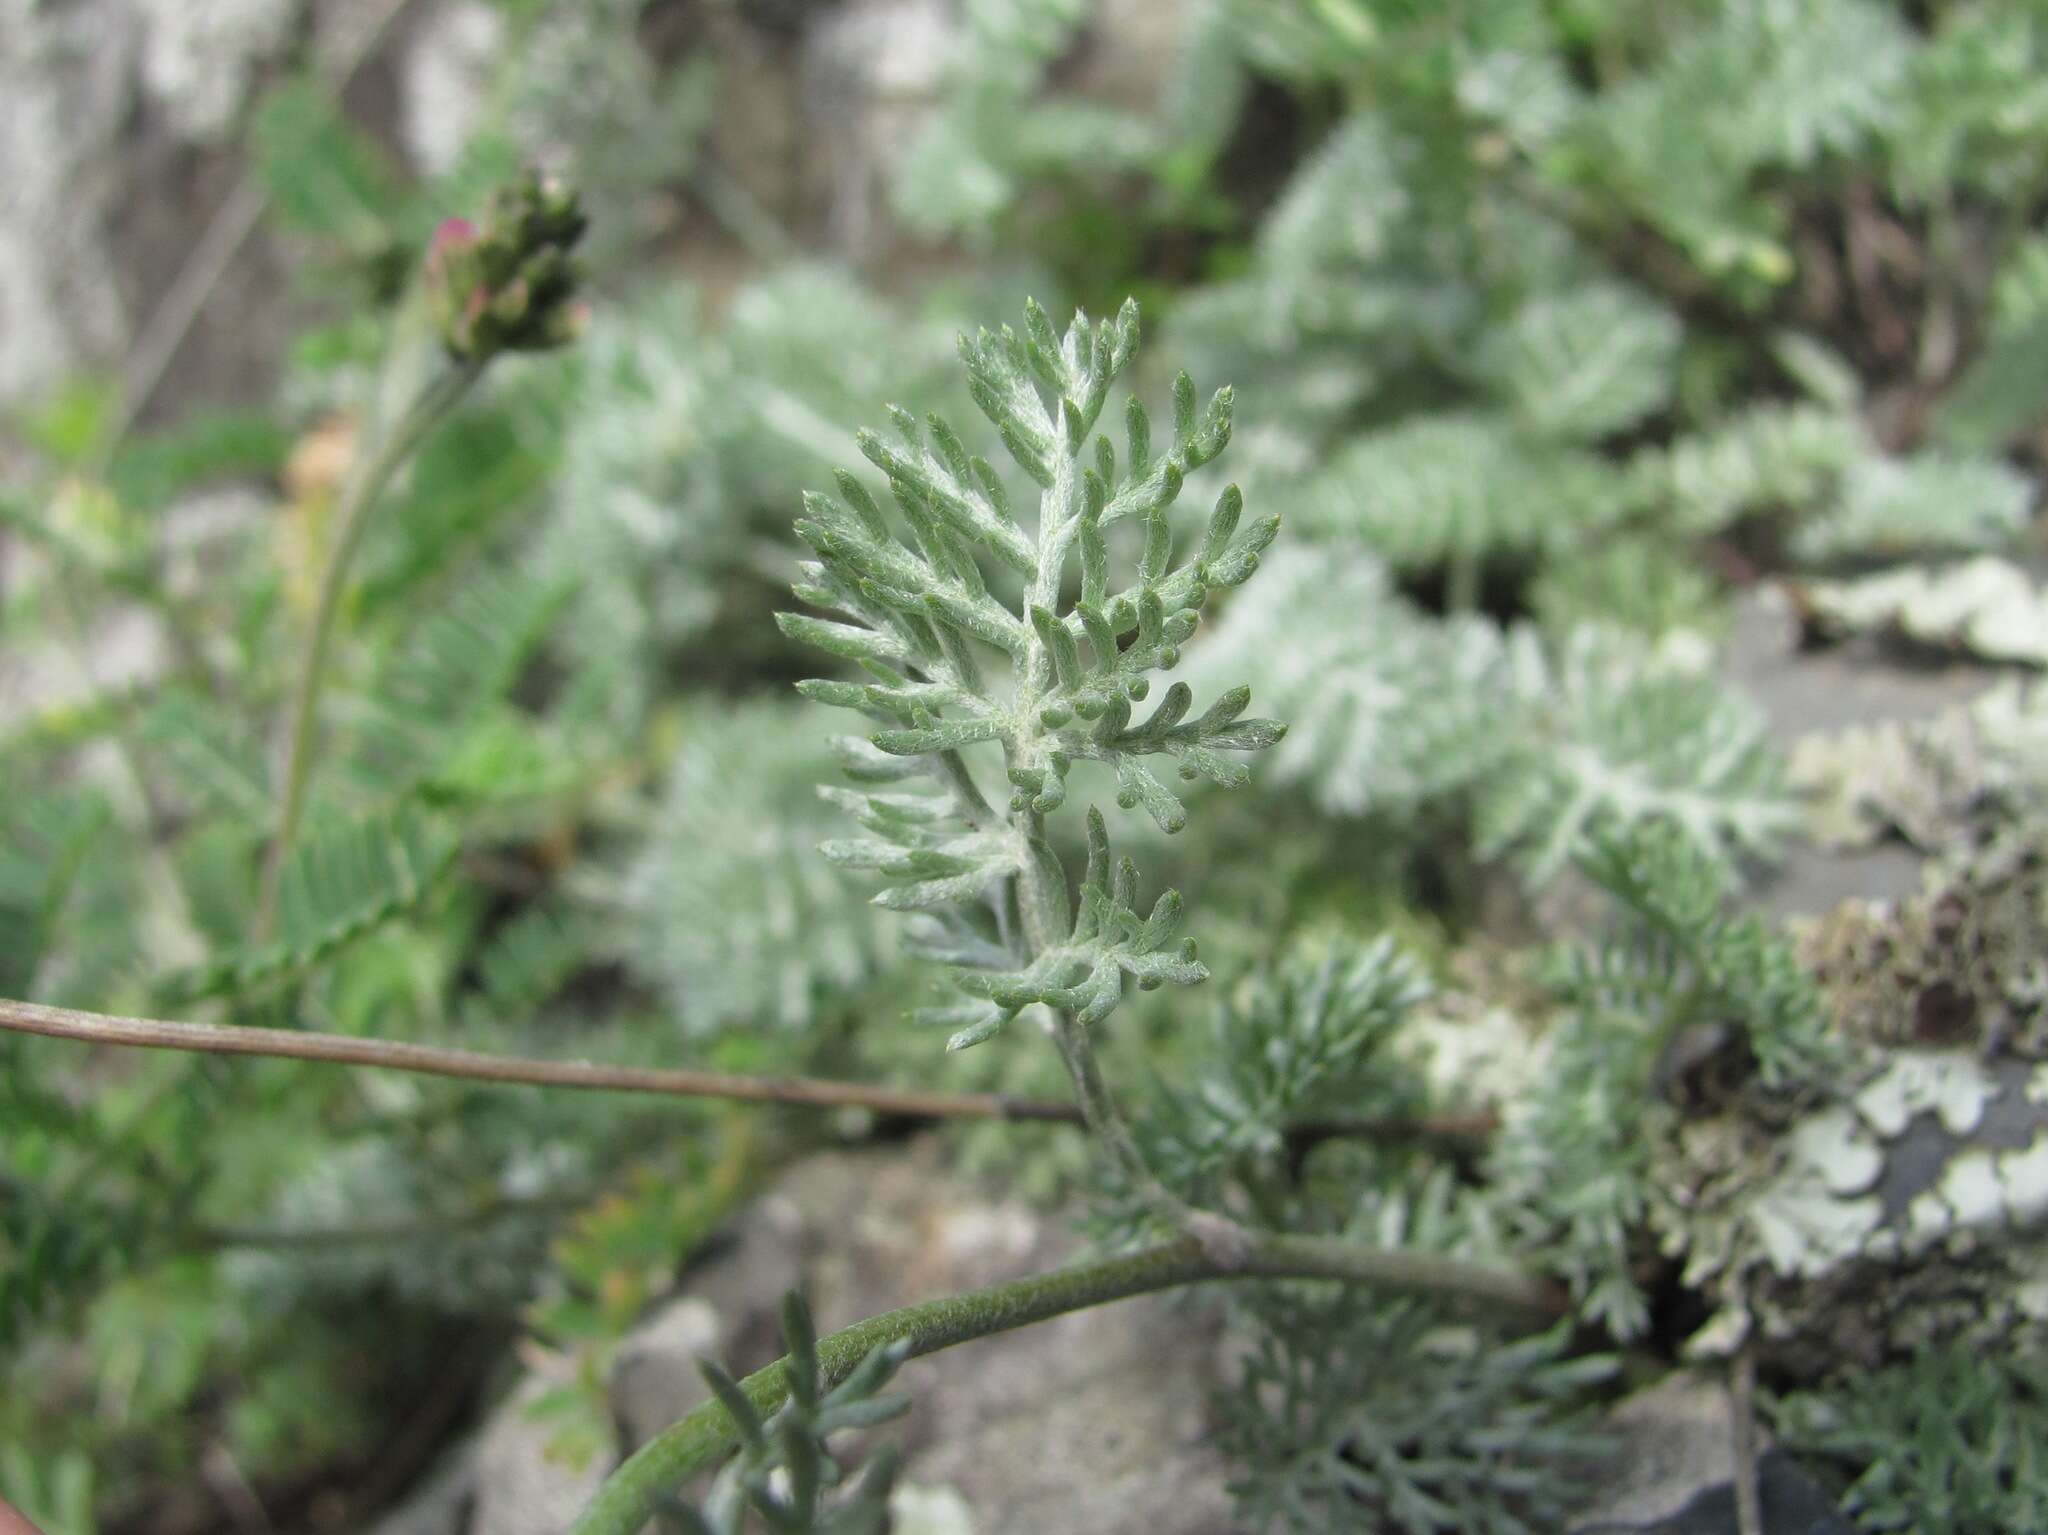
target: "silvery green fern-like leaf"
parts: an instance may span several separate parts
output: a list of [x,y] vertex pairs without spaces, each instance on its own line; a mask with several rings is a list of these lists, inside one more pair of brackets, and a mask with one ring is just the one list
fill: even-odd
[[1155,151],[1155,134],[1149,122],[1132,114],[1073,99],[1039,100],[1046,73],[1069,47],[1094,8],[1090,0],[973,0],[962,8],[942,103],[891,168],[891,196],[897,213],[911,229],[928,236],[956,235],[981,242],[1034,178],[1058,171],[1099,174],[1140,164]]
[[1351,439],[1302,490],[1304,522],[1319,536],[1353,540],[1399,570],[1425,569],[1449,562],[1480,562],[1499,557],[1528,558],[1567,546],[1617,519],[1626,510],[1624,478],[1608,464],[1591,453],[1526,435],[1499,417],[1461,413],[1414,416],[1398,425]]
[[[1208,978],[1192,938],[1177,938],[1184,904],[1176,891],[1162,893],[1146,916],[1137,911],[1137,871],[1129,857],[1112,864],[1106,826],[1093,806],[1088,813],[1088,866],[1079,890],[1079,906],[1063,939],[1041,950],[1026,968],[1004,971],[961,970],[956,982],[976,1001],[926,1012],[925,1021],[954,1027],[947,1049],[963,1049],[990,1038],[1027,1006],[1039,1004],[1074,1013],[1084,1025],[1106,1017],[1120,1002],[1126,976],[1148,991],[1168,982],[1190,986]],[[1033,858],[1052,860],[1051,851],[1039,843],[1030,850]],[[1059,901],[1064,904],[1064,874],[1060,874]]]
[[1897,459],[1866,456],[1850,465],[1841,482],[1835,506],[1797,529],[1792,546],[1802,560],[1825,561],[1851,555],[1974,552],[1992,552],[2009,545],[2022,527],[2032,503],[2033,489],[2028,479],[1995,459],[1933,452]]
[[1744,516],[1765,511],[1802,511],[1821,503],[1843,472],[1869,452],[1863,432],[1854,419],[1815,405],[1755,405],[1719,424],[1680,437],[1667,448],[1646,450],[1630,465],[1638,495],[1651,514],[1685,532],[1699,534],[1714,532]]
[[755,703],[734,709],[692,711],[645,848],[627,876],[625,899],[630,921],[627,955],[636,970],[664,988],[686,1030],[704,1034],[735,1025],[797,1029],[850,998],[888,963],[892,949],[876,912],[859,899],[860,885],[817,856],[817,844],[836,828],[838,817],[818,799],[817,785],[838,763],[830,736],[811,711],[783,703]]
[[1779,762],[1756,711],[1703,675],[1644,653],[1639,641],[1612,630],[1587,625],[1564,638],[1554,655],[1545,655],[1530,634],[1517,637],[1513,660],[1524,709],[1514,746],[1478,793],[1478,846],[1488,854],[1511,853],[1532,884],[1544,884],[1597,839],[1651,823],[1672,827],[1725,882],[1733,882],[1743,860],[1769,856],[1798,823]]
[[688,290],[655,289],[596,325],[584,344],[581,392],[568,429],[555,509],[542,541],[542,566],[578,572],[582,591],[564,623],[564,645],[578,664],[605,672],[609,712],[627,722],[646,709],[649,683],[677,652],[698,641],[717,619],[728,586],[786,531],[786,508],[803,487],[853,453],[855,430],[877,394],[923,399],[943,362],[943,335],[896,316],[842,275],[800,266],[741,289],[720,327],[703,320]]
[[1502,723],[1513,704],[1504,667],[1505,648],[1499,630],[1481,619],[1433,621],[1394,591],[1382,565],[1348,548],[1285,548],[1269,560],[1259,582],[1234,601],[1221,622],[1194,651],[1193,677],[1251,674],[1259,693],[1290,720],[1289,734],[1268,759],[1273,781],[1302,787],[1325,811],[1342,815],[1397,813],[1468,787],[1496,762],[1511,732]]
[[[937,792],[844,795],[870,836],[828,846],[835,858],[890,876],[883,904],[954,907],[947,947],[981,951],[990,973],[962,972],[974,1003],[944,1012],[957,1045],[983,1040],[1024,1007],[1038,1001],[1096,1022],[1117,1004],[1126,974],[1144,985],[1203,978],[1190,949],[1162,954],[1180,907],[1170,891],[1145,919],[1135,913],[1135,873],[1109,874],[1105,830],[1091,808],[1089,869],[1075,916],[1062,863],[1045,838],[1043,817],[1064,805],[1075,764],[1098,762],[1113,772],[1119,805],[1143,808],[1169,833],[1186,824],[1187,808],[1145,759],[1167,757],[1180,780],[1241,784],[1248,774],[1230,755],[1262,750],[1280,740],[1280,726],[1244,716],[1249,692],[1231,689],[1192,718],[1193,691],[1176,683],[1141,721],[1132,706],[1150,696],[1152,672],[1174,669],[1210,592],[1244,583],[1277,530],[1276,516],[1245,524],[1235,486],[1218,497],[1201,538],[1179,553],[1170,513],[1189,474],[1216,458],[1231,437],[1232,394],[1222,389],[1203,407],[1185,373],[1174,384],[1171,436],[1155,447],[1149,415],[1134,397],[1123,408],[1123,449],[1095,430],[1115,379],[1131,362],[1138,342],[1137,306],[1099,325],[1078,314],[1063,336],[1036,305],[1027,306],[1024,333],[984,331],[959,343],[972,396],[1012,459],[1040,492],[1036,519],[1020,520],[1003,477],[942,418],[891,410],[893,435],[860,434],[859,451],[889,480],[894,520],[860,478],[841,472],[837,498],[807,494],[797,531],[817,556],[802,567],[796,595],[835,618],[782,614],[784,631],[859,666],[865,680],[815,679],[799,685],[809,698],[862,712],[881,725],[846,765],[869,783],[923,777]],[[967,753],[997,745],[1009,791],[1006,817],[987,804]],[[1114,580],[1109,537],[1127,524],[1139,549],[1133,572]]]
[[1533,298],[1486,338],[1478,360],[1483,376],[1508,399],[1517,416],[1542,437],[1591,442],[1635,425],[1670,402],[1682,329],[1667,307],[1630,288],[1603,283]]

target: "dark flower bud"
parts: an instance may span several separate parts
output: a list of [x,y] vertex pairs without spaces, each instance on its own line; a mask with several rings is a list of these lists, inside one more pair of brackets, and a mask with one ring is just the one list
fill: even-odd
[[424,279],[433,320],[452,357],[480,362],[503,351],[546,350],[574,340],[586,324],[586,309],[574,299],[582,274],[569,254],[587,226],[574,192],[555,180],[530,171],[494,195],[480,222],[457,218],[445,221],[435,233],[425,260]]

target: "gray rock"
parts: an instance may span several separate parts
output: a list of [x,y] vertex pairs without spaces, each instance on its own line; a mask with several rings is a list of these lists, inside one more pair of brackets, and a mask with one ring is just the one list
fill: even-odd
[[557,1427],[546,1419],[536,1419],[528,1409],[552,1383],[532,1376],[495,1411],[479,1435],[470,1475],[474,1498],[466,1535],[560,1535],[575,1519],[610,1469],[596,1456],[583,1466],[568,1465],[548,1452]]
[[[1912,666],[1868,637],[1820,650],[1802,650],[1799,620],[1788,594],[1774,587],[1759,587],[1744,595],[1726,663],[1729,683],[1759,706],[1782,750],[1813,733],[1878,722],[1929,719],[1983,691],[1996,677],[1989,669],[1960,661],[1940,666]],[[1803,840],[1791,847],[1784,863],[1761,889],[1763,907],[1776,918],[1828,912],[1845,899],[1899,899],[1917,889],[1920,860],[1911,850],[1895,845],[1823,849]]]
[[1616,1438],[1616,1450],[1596,1502],[1583,1511],[1578,1529],[1638,1525],[1672,1516],[1702,1490],[1730,1480],[1733,1474],[1733,1435],[1726,1387],[1716,1378],[1678,1372],[1632,1395],[1613,1410],[1602,1427]]
[[259,65],[277,54],[288,41],[305,6],[303,0],[134,0],[136,22],[143,36],[142,79],[152,100],[162,107],[171,131],[190,142],[213,142],[222,139],[233,124]]
[[415,34],[401,63],[400,116],[405,145],[416,166],[435,176],[452,170],[479,122],[506,31],[503,11],[479,0],[461,0],[431,13]]
[[[1218,1361],[1215,1313],[1197,1304],[1156,1297],[1080,1313],[913,1362],[901,1378],[913,1409],[888,1432],[908,1452],[903,1475],[925,1505],[969,1508],[976,1535],[1058,1531],[1079,1535],[1140,1530],[1165,1535],[1220,1535],[1231,1527],[1225,1463],[1210,1442],[1209,1395]],[[994,1200],[941,1169],[935,1142],[900,1150],[825,1154],[801,1165],[742,1218],[729,1247],[688,1275],[679,1293],[628,1340],[612,1384],[614,1408],[632,1446],[691,1410],[705,1395],[695,1362],[707,1349],[737,1373],[759,1368],[780,1352],[776,1311],[784,1289],[804,1285],[822,1330],[900,1305],[1045,1270],[1075,1256],[1076,1244],[1058,1221],[1010,1201]]]
[[[1856,1535],[1855,1526],[1837,1511],[1823,1489],[1788,1456],[1774,1451],[1760,1458],[1757,1477],[1760,1535]],[[1577,1535],[1742,1535],[1733,1484],[1724,1483],[1701,1491],[1671,1516],[1639,1524],[1612,1524],[1582,1529]]]
[[805,101],[818,129],[808,138],[829,162],[824,171],[826,238],[832,249],[854,260],[872,260],[881,255],[891,232],[885,169],[906,150],[938,99],[957,32],[951,8],[939,0],[852,0],[822,17],[806,34],[802,67]]
[[124,308],[102,227],[118,186],[114,153],[131,101],[136,35],[113,3],[43,6],[32,0],[0,0],[0,165],[7,168],[0,180],[0,405],[21,401],[52,385],[82,357],[105,355],[119,344],[125,330]]
[[1991,669],[1959,659],[1936,664],[1911,664],[1868,635],[1818,649],[1802,649],[1799,619],[1789,594],[1775,587],[1756,587],[1740,603],[1726,664],[1729,681],[1759,705],[1779,739],[1790,740],[1807,733],[1882,720],[1927,719],[1985,689],[1998,675]]
[[476,1471],[474,1446],[467,1444],[443,1459],[418,1488],[369,1527],[367,1535],[463,1535],[474,1497]]
[[[1610,1414],[1604,1426],[1616,1439],[1615,1453],[1588,1505],[1579,1512],[1570,1535],[1738,1535],[1734,1490],[1733,1433],[1726,1388],[1716,1379],[1678,1372],[1630,1396]],[[1837,1515],[1826,1493],[1786,1455],[1768,1449],[1768,1435],[1759,1427],[1758,1487],[1765,1535],[1851,1535],[1851,1527]]]

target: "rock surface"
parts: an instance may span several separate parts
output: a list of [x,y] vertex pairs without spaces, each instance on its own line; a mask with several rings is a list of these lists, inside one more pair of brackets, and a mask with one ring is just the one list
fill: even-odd
[[[1761,709],[1779,746],[1788,752],[1813,734],[1881,722],[1923,720],[1962,703],[1991,685],[1994,673],[1964,661],[1942,666],[1907,666],[1869,638],[1819,651],[1803,650],[1799,621],[1789,596],[1775,588],[1756,588],[1740,604],[1727,663],[1729,682]],[[1821,848],[1800,841],[1762,889],[1762,906],[1774,917],[1812,916],[1828,911],[1846,899],[1891,899],[1908,895],[1918,886],[1920,858],[1911,850],[1891,843],[1854,848]]]
[[[469,1531],[497,1535],[559,1535],[570,1526],[610,1469],[596,1458],[579,1467],[567,1464],[548,1452],[555,1425],[529,1411],[534,1401],[550,1384],[537,1376],[524,1382],[496,1412],[480,1434],[470,1463]],[[461,1509],[461,1501],[452,1497],[443,1507]]]
[[[1733,1432],[1726,1390],[1716,1378],[1676,1373],[1624,1400],[1603,1424],[1617,1441],[1609,1473],[1573,1525],[1571,1535],[1739,1535],[1735,1506]],[[1835,1514],[1830,1497],[1787,1457],[1764,1448],[1758,1464],[1758,1487],[1765,1535],[1852,1535],[1852,1527]],[[1769,1442],[1759,1430],[1760,1448]]]
[[[965,1505],[975,1535],[1057,1531],[1080,1535],[1142,1530],[1169,1535],[1220,1535],[1232,1528],[1224,1462],[1209,1442],[1208,1398],[1217,1362],[1217,1332],[1211,1311],[1162,1298],[1136,1300],[1064,1318],[914,1362],[901,1377],[914,1407],[890,1432],[906,1453],[904,1477],[920,1507]],[[1073,1257],[1076,1245],[1058,1219],[985,1195],[940,1169],[937,1143],[926,1141],[908,1151],[830,1153],[803,1164],[744,1217],[729,1247],[687,1277],[678,1295],[636,1332],[622,1353],[613,1384],[614,1410],[635,1444],[704,1399],[695,1359],[711,1352],[736,1371],[752,1370],[780,1353],[776,1307],[785,1288],[803,1284],[823,1330],[902,1304],[1041,1271]]]
[[[1123,1535],[1228,1535],[1233,1526],[1225,1462],[1211,1441],[1208,1401],[1222,1353],[1215,1310],[1164,1297],[1133,1300],[1045,1323],[911,1363],[900,1377],[913,1409],[883,1432],[906,1453],[896,1506],[901,1535]],[[823,1331],[913,1301],[1039,1272],[1074,1257],[1078,1245],[1060,1219],[987,1194],[943,1169],[936,1141],[822,1155],[802,1163],[746,1210],[728,1237],[622,1345],[609,1390],[627,1450],[697,1406],[707,1395],[696,1365],[709,1356],[744,1374],[780,1354],[779,1301],[790,1286],[804,1287]],[[559,1531],[587,1496],[603,1468],[578,1472],[547,1460],[548,1429],[525,1411],[542,1382],[528,1379],[496,1410],[474,1444],[377,1527],[377,1535],[525,1535]]]

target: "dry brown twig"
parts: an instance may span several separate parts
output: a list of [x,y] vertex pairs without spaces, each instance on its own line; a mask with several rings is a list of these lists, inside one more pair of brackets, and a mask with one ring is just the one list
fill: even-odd
[[[869,1110],[889,1117],[932,1120],[966,1118],[1081,1124],[1081,1112],[1074,1104],[994,1093],[950,1093],[805,1077],[767,1076],[613,1065],[577,1060],[544,1060],[308,1031],[120,1017],[0,998],[0,1029],[100,1045],[305,1060],[509,1084]],[[1466,1140],[1484,1138],[1494,1128],[1491,1115],[1481,1114],[1394,1120],[1328,1120],[1298,1127],[1297,1134],[1307,1140],[1354,1137]]]

